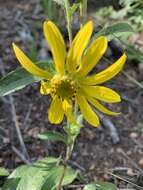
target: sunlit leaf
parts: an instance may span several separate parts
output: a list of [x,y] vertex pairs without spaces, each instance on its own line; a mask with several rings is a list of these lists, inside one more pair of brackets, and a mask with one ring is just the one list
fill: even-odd
[[0,176],[8,176],[9,174],[9,172],[4,168],[0,167]]
[[83,190],[96,190],[95,184],[93,183],[89,183],[91,184],[87,184],[84,188]]
[[17,168],[10,174],[9,178],[20,178],[24,176],[29,167],[30,166],[24,165],[21,166]]
[[50,174],[51,172],[44,167],[42,168],[34,166],[32,166],[28,168],[26,172],[26,175],[23,176],[20,181],[17,187],[17,190],[38,190],[42,188],[43,184],[47,178]]
[[77,170],[75,170],[70,167],[69,166],[66,170],[62,185],[64,186],[72,183],[77,177],[79,173],[79,171]]
[[21,166],[16,169],[11,173],[13,174],[10,174],[10,175],[4,184],[2,188],[2,190],[17,190],[17,187],[21,178],[25,173],[26,171],[27,173],[27,170],[28,166],[24,165],[22,166]]
[[17,190],[17,187],[20,180],[19,178],[11,178],[7,179],[2,188],[2,190]]
[[83,190],[117,190],[117,187],[112,183],[106,182],[96,181],[98,182],[94,182],[86,185]]
[[38,135],[39,136],[37,137],[43,140],[60,141],[64,143],[67,144],[67,140],[66,136],[58,132],[50,131],[46,132]]
[[102,35],[106,36],[115,35],[119,35],[117,36],[122,35],[123,32],[129,32],[127,33],[132,32],[134,32],[133,28],[127,23],[116,23],[118,24],[114,24],[110,26],[104,28],[97,33],[96,36],[97,37]]
[[[38,190],[54,190],[55,190],[58,179],[61,173],[63,168],[58,166],[57,167],[53,169],[43,185],[41,189]],[[48,189],[47,188],[48,186]]]
[[[61,166],[56,166],[58,167],[54,168],[55,169],[51,171],[51,176],[50,174],[46,181],[41,190],[51,190],[55,190],[56,186],[56,185],[58,182],[60,176],[63,170],[63,167]],[[74,170],[69,167],[66,170],[64,178],[62,184],[62,186],[65,186],[72,183],[76,178],[78,174],[78,171]],[[48,186],[48,189],[47,188]]]
[[[3,190],[55,190],[56,185],[63,170],[63,166],[61,165],[59,165],[59,158],[50,157],[46,157],[38,161],[32,165],[24,165],[19,167],[13,171],[6,181],[2,189]],[[73,168],[67,167],[63,181],[62,185],[64,186],[69,184],[73,182],[73,180],[77,177],[78,173],[78,171],[71,169]]]
[[[34,164],[29,166],[28,165],[24,165],[19,167],[12,172],[12,173],[8,178],[8,179],[4,185],[2,190],[35,190],[39,190],[43,187],[43,183],[44,184],[51,173],[52,170],[57,167],[57,163],[58,159],[57,158],[49,157],[38,161]],[[11,187],[12,184],[13,188],[13,189]]]

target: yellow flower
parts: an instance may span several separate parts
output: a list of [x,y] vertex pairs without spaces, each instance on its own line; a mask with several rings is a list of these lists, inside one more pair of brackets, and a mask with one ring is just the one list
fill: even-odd
[[45,21],[43,25],[44,34],[52,53],[54,65],[56,72],[54,76],[47,71],[37,67],[13,42],[13,48],[16,56],[18,60],[25,69],[33,75],[41,77],[41,85],[40,90],[41,94],[45,95],[50,94],[52,98],[52,101],[48,112],[48,116],[50,123],[57,124],[62,122],[64,114],[71,123],[76,123],[75,119],[73,115],[73,103],[77,104],[82,112],[83,116],[89,123],[95,127],[99,125],[99,119],[97,115],[93,110],[90,105],[94,106],[98,110],[106,114],[113,115],[120,114],[111,111],[104,107],[99,101],[110,103],[120,102],[120,96],[114,91],[106,87],[100,86],[100,84],[112,78],[119,73],[123,66],[126,60],[126,55],[124,54],[113,64],[106,69],[96,74],[88,75],[89,73],[102,57],[106,50],[108,44],[107,39],[104,35],[94,40],[86,50],[85,49],[88,44],[93,31],[93,25],[92,21],[87,22],[80,30],[75,37],[67,54],[65,45],[64,40],[58,28],[53,22],[49,21]]

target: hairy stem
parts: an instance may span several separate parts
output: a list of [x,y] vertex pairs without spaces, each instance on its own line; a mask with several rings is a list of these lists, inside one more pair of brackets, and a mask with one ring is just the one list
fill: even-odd
[[68,0],[64,0],[65,6],[65,11],[67,23],[67,27],[69,39],[70,44],[71,46],[72,40],[72,19],[70,13],[70,5]]
[[64,164],[62,172],[57,185],[56,190],[61,190],[62,184],[64,177],[68,164],[68,162],[71,156],[74,144],[74,141],[72,141],[72,142],[68,147],[67,145],[66,155],[64,160]]
[[80,5],[80,20],[81,26],[85,23],[87,15],[87,0],[82,0],[82,1]]

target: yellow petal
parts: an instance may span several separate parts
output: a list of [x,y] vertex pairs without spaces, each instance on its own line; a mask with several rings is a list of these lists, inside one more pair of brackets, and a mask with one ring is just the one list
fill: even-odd
[[50,93],[51,89],[51,85],[47,82],[41,81],[40,93],[43,95],[46,95]]
[[109,80],[119,73],[122,69],[126,61],[127,56],[126,56],[125,52],[117,61],[106,69],[97,74],[87,77],[81,81],[83,84],[92,85],[100,84]]
[[99,110],[99,111],[109,115],[119,115],[120,113],[115,112],[111,111],[98,102],[97,100],[91,97],[88,97],[87,99],[94,107],[95,105],[95,108]]
[[54,96],[48,112],[48,116],[49,120],[52,124],[58,124],[62,122],[64,116],[64,112],[62,106],[62,101],[59,97],[58,99],[58,96]]
[[77,102],[78,102],[81,112],[83,115],[83,116],[87,121],[89,123],[95,127],[97,127],[99,124],[99,119],[95,112],[93,111],[87,101],[84,97],[85,96],[77,95],[76,98],[77,98]]
[[88,49],[86,53],[83,58],[82,62],[78,71],[77,70],[77,75],[82,76],[84,76],[88,74],[99,61],[101,59],[107,48],[108,42],[106,37],[102,36],[94,40]]
[[12,46],[13,44],[13,47],[15,54],[17,58],[20,63],[24,68],[25,69],[30,73],[33,75],[41,77],[46,79],[50,79],[52,77],[50,73],[47,71],[45,71],[36,66],[23,52],[24,51],[20,50],[13,42]]
[[106,87],[100,86],[85,86],[84,85],[83,90],[87,95],[95,98],[108,103],[112,103],[119,102],[121,101],[120,96],[119,94],[118,94],[113,90]]
[[80,63],[82,55],[88,43],[92,33],[93,29],[93,25],[92,21],[90,21],[86,23],[80,30],[77,34],[73,41],[70,49],[69,50],[67,58],[67,67],[69,72],[75,72],[76,68],[76,66]]
[[76,125],[77,124],[76,120],[73,115],[72,112],[72,104],[71,100],[64,99],[63,103],[62,104],[64,112],[67,118],[70,122],[71,123],[75,124]]
[[53,22],[49,21],[45,21],[43,26],[44,34],[49,46],[50,46],[52,53],[55,65],[56,70],[61,74],[64,74],[64,67],[66,54],[66,50],[64,40],[59,30],[55,24]]

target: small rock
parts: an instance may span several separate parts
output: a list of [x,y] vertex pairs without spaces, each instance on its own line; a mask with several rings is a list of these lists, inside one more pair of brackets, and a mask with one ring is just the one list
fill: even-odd
[[138,137],[138,133],[133,132],[131,133],[130,134],[131,139],[136,139]]
[[5,137],[3,139],[3,143],[7,144],[10,143],[10,139]]
[[117,148],[116,152],[117,150],[117,153],[122,153],[123,151],[123,149],[121,148]]
[[143,167],[143,158],[141,158],[138,163],[139,165]]
[[110,177],[108,174],[104,174],[102,177],[104,178],[101,180],[105,181],[109,181]]
[[28,135],[33,137],[36,138],[37,138],[37,137],[39,133],[39,130],[36,126],[35,128],[33,128],[28,131]]
[[96,167],[95,163],[92,163],[89,170],[94,170]]
[[127,172],[128,176],[134,176],[133,170],[130,168],[128,168]]

